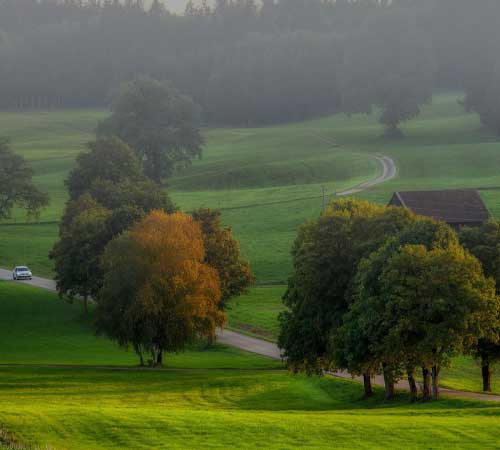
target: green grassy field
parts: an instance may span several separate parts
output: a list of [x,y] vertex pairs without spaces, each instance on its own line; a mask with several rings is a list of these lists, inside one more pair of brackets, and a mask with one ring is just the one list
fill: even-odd
[[[82,305],[77,302],[70,304],[53,293],[9,282],[0,282],[0,364],[36,364],[51,365],[55,364],[80,365],[132,366],[138,364],[138,360],[133,351],[125,351],[106,339],[94,335],[91,318],[86,318],[82,313]],[[250,368],[255,369],[282,368],[281,364],[267,358],[245,353],[230,347],[218,345],[208,351],[193,349],[184,353],[169,355],[166,361],[167,367],[214,368]]]
[[89,321],[81,318],[81,305],[69,304],[46,292],[3,281],[0,285],[0,381],[0,430],[8,430],[22,443],[55,449],[189,449],[196,448],[219,449],[235,448],[248,449],[330,449],[474,449],[497,448],[500,405],[471,401],[446,399],[438,403],[409,405],[405,395],[388,404],[383,401],[381,390],[368,402],[360,400],[363,387],[353,381],[292,375],[281,369],[278,362],[219,346],[207,352],[194,350],[167,358],[167,370],[136,369],[133,355],[92,334]]

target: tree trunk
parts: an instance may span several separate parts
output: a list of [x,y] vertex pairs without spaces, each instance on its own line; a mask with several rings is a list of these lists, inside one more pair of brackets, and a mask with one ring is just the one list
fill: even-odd
[[162,350],[159,350],[157,354],[157,359],[156,363],[158,366],[162,366],[163,362],[163,354]]
[[383,372],[385,388],[385,396],[386,400],[390,400],[394,398],[395,394],[394,379],[394,374],[392,370],[385,365],[383,365]]
[[364,393],[364,397],[365,399],[369,398],[373,396],[373,392],[371,380],[371,376],[369,373],[365,373],[364,375],[363,373]]
[[88,297],[89,296],[85,295],[83,301],[84,299],[84,312],[87,316],[88,312]]
[[428,402],[431,398],[431,382],[430,378],[431,378],[429,370],[425,367],[422,367],[423,385],[423,400]]
[[417,383],[416,385],[415,368],[410,368],[412,369],[408,369],[407,373],[409,386],[410,390],[410,401],[414,403],[417,399],[418,395]]
[[141,346],[138,344],[134,344],[134,349],[136,353],[139,357],[140,359],[140,365],[141,367],[145,366],[144,362],[144,358]]
[[433,399],[435,400],[439,400],[440,395],[439,386],[439,379],[440,367],[438,366],[433,366],[432,371],[432,391]]
[[486,361],[483,358],[482,367],[483,391],[486,392],[491,392],[492,390],[491,384],[492,374],[493,371],[490,364]]

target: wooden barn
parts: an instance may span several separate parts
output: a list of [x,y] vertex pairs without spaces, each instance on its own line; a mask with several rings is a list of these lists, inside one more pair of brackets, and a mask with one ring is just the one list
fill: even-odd
[[460,190],[420,191],[405,191],[395,192],[390,200],[389,205],[408,208],[414,213],[420,215],[427,216],[439,221],[443,221],[455,229],[459,229],[465,226],[479,226],[486,222],[490,219],[490,214],[477,190],[469,189],[462,189]]

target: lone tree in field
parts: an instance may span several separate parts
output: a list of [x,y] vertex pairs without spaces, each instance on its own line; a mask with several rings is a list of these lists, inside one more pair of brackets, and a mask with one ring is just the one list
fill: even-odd
[[[320,373],[326,368],[345,368],[346,360],[336,358],[336,353],[332,347],[332,337],[339,331],[352,300],[351,296],[354,278],[359,262],[381,246],[387,238],[402,229],[413,220],[413,215],[407,210],[402,208],[384,207],[357,200],[350,199],[334,201],[321,217],[302,226],[300,230],[292,251],[294,267],[288,283],[288,288],[283,301],[289,310],[281,314],[279,344],[283,350],[290,367],[294,370],[310,373]],[[372,372],[363,372],[365,376],[365,388],[367,397],[372,394],[370,381]]]
[[36,216],[40,209],[48,205],[49,201],[48,195],[40,191],[34,184],[32,179],[33,175],[33,171],[26,161],[20,156],[14,153],[10,148],[7,140],[0,140],[0,219],[4,219],[9,217],[14,206],[16,205],[26,210],[29,216]]
[[107,335],[123,346],[132,345],[144,364],[144,353],[151,354],[156,364],[162,365],[164,352],[180,352],[188,344],[201,340],[214,340],[217,327],[225,324],[225,315],[219,308],[221,293],[217,270],[205,263],[205,252],[202,232],[197,222],[190,216],[180,213],[168,215],[156,210],[127,232],[114,240],[108,245],[103,258],[104,284],[98,297],[97,322],[98,331]]
[[251,271],[249,263],[242,258],[238,242],[233,238],[231,229],[222,227],[220,220],[220,212],[207,209],[199,209],[192,213],[193,218],[200,224],[203,235],[205,250],[205,262],[217,270],[219,276],[221,291],[221,296],[220,309],[224,310],[229,300],[239,296],[247,291],[250,286],[255,282],[255,277]]
[[417,27],[414,13],[395,10],[382,13],[369,20],[346,41],[345,58],[342,77],[343,110],[348,113],[371,113],[373,105],[382,110],[380,121],[386,128],[386,137],[401,137],[402,133],[399,127],[401,123],[409,120],[419,115],[421,106],[431,101],[434,84],[435,65],[431,41],[422,30]]
[[139,78],[120,86],[112,102],[112,115],[98,126],[98,135],[114,135],[119,137],[133,148],[142,162],[145,174],[154,181],[159,183],[162,179],[171,175],[176,167],[189,164],[192,159],[201,156],[203,140],[199,131],[195,125],[197,107],[189,97],[183,95],[168,82],[162,82],[147,78]]
[[[461,244],[475,256],[480,260],[486,275],[493,278],[496,282],[496,289],[497,295],[500,295],[500,222],[496,221],[491,221],[480,227],[469,227],[465,228],[460,232],[459,237]],[[494,364],[500,362],[500,323],[499,326],[494,332],[490,339],[480,339],[477,347],[472,349],[473,355],[480,360],[482,372],[483,384],[483,390],[489,393],[492,389],[491,382]]]

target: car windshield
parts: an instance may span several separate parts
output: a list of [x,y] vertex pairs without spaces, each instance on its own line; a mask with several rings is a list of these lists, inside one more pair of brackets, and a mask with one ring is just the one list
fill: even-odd
[[19,267],[15,270],[19,272],[29,271],[30,270],[26,267]]

